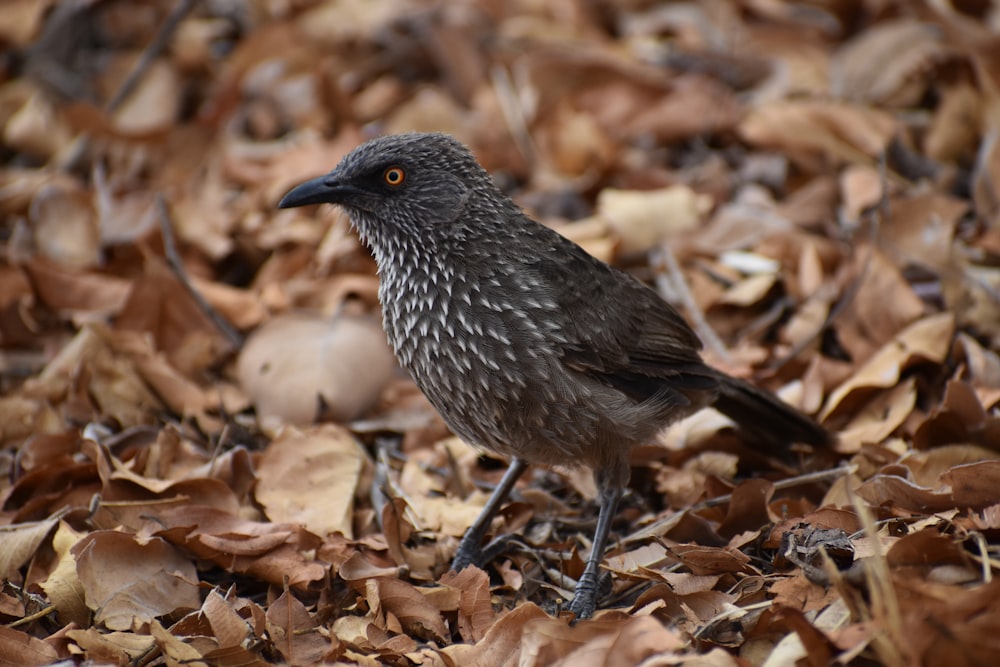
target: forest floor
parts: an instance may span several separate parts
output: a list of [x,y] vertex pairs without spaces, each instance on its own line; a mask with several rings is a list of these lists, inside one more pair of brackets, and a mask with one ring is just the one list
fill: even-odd
[[[0,24],[0,664],[477,666],[1000,665],[1000,392],[1000,6],[971,0],[651,1],[185,0],[4,1]],[[374,263],[341,211],[329,206],[278,211],[277,200],[295,184],[329,171],[345,153],[374,135],[412,130],[445,131],[467,143],[502,188],[532,215],[659,290],[699,331],[709,363],[778,393],[836,433],[836,446],[769,457],[712,410],[693,415],[633,452],[632,477],[604,563],[612,584],[593,619],[574,624],[564,608],[582,568],[596,517],[595,487],[586,469],[533,469],[493,527],[518,535],[513,549],[486,567],[447,572],[453,551],[505,468],[456,439],[392,358],[379,325]]]

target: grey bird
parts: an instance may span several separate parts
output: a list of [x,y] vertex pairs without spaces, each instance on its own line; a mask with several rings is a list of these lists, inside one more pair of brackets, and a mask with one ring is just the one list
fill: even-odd
[[769,393],[707,366],[699,357],[700,339],[675,309],[635,278],[598,260],[562,235],[529,217],[497,187],[466,146],[444,134],[411,133],[374,138],[349,153],[332,172],[294,187],[278,204],[282,208],[324,203],[341,205],[377,262],[385,331],[397,357],[455,434],[469,443],[510,458],[511,465],[479,517],[461,541],[452,565],[456,572],[470,564],[482,565],[490,550],[481,547],[492,520],[528,464],[585,465],[593,470],[601,504],[593,545],[569,608],[579,619],[591,616],[597,605],[600,566],[614,514],[630,475],[630,447],[650,442],[664,427],[706,406],[714,406],[755,437],[773,443],[826,444],[830,436],[820,425]]

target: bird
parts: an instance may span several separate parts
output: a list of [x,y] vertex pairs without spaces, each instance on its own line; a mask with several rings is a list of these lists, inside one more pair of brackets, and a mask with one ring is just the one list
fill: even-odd
[[470,565],[485,566],[491,550],[482,544],[496,515],[519,478],[531,464],[590,467],[598,490],[599,511],[592,547],[568,607],[577,620],[591,617],[597,609],[601,564],[615,513],[630,476],[630,448],[651,442],[667,425],[712,405],[750,433],[773,442],[825,445],[831,437],[816,421],[766,391],[705,364],[700,355],[701,341],[677,310],[641,281],[587,253],[583,248],[527,214],[498,187],[467,146],[448,134],[415,132],[376,137],[351,150],[330,173],[296,185],[277,203],[280,209],[326,203],[341,206],[376,261],[384,330],[397,358],[454,434],[473,446],[510,458],[510,465],[480,515],[461,539],[451,567],[456,572]]

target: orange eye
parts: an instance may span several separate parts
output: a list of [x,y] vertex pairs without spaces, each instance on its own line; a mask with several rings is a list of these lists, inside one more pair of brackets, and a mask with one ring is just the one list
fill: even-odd
[[398,167],[391,167],[384,172],[383,177],[384,181],[389,185],[394,186],[399,186],[405,181],[405,173],[403,169]]

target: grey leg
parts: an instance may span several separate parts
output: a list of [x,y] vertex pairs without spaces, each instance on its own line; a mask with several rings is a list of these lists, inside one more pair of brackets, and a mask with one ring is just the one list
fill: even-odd
[[491,551],[488,547],[484,550],[482,546],[482,541],[488,531],[492,521],[503,505],[517,481],[529,467],[523,459],[515,458],[510,461],[509,467],[478,517],[462,538],[458,549],[452,562],[451,569],[457,572],[472,564],[482,566],[486,564],[485,556]]

